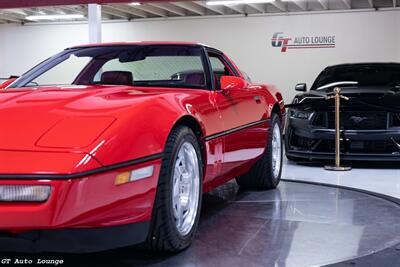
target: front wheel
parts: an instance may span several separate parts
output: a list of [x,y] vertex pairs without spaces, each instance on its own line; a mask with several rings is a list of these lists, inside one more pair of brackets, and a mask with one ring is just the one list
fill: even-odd
[[271,122],[268,134],[267,146],[265,150],[264,154],[255,164],[250,170],[249,172],[243,175],[236,178],[237,183],[242,187],[258,189],[271,189],[276,188],[279,183],[281,178],[282,166],[282,136],[280,120],[279,116],[274,113],[271,116]]
[[198,142],[196,137],[189,127],[179,126],[173,129],[168,139],[163,157],[154,207],[150,231],[148,236],[147,243],[148,248],[155,251],[172,252],[176,252],[184,249],[190,245],[193,239],[198,224],[201,206],[202,190],[202,159]]

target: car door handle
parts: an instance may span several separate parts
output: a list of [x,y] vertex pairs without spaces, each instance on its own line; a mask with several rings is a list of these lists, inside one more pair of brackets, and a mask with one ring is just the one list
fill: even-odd
[[260,104],[261,102],[261,97],[259,96],[254,96],[254,99],[256,103]]

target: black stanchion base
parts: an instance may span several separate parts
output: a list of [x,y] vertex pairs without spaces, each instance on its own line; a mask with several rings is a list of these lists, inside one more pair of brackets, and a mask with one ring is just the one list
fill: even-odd
[[329,166],[328,165],[324,166],[325,171],[326,170],[333,171],[350,171],[352,168],[348,166]]

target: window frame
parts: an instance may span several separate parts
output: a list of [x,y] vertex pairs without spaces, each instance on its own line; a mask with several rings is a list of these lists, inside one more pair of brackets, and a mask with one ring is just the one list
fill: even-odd
[[216,49],[207,47],[205,50],[206,51],[209,64],[209,68],[211,78],[212,86],[212,90],[215,91],[220,91],[222,90],[215,87],[216,83],[214,76],[214,72],[212,68],[210,58],[212,57],[216,57],[226,66],[224,67],[228,67],[229,71],[234,74],[233,76],[237,77],[241,77],[240,73],[237,70],[233,65],[230,60],[226,57],[224,53]]

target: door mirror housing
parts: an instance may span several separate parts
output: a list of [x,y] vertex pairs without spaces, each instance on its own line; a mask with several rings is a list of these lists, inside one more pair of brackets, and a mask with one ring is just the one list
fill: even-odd
[[232,76],[222,76],[220,80],[221,88],[222,91],[227,92],[234,90],[240,90],[246,88],[248,85],[247,81],[240,77]]
[[296,91],[306,92],[307,91],[307,87],[306,83],[300,83],[296,85],[295,88]]

